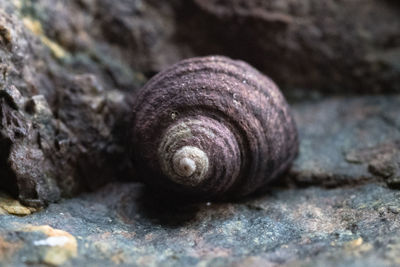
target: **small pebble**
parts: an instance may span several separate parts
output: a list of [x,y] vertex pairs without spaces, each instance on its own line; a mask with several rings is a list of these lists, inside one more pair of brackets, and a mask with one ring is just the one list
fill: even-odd
[[395,214],[399,214],[400,212],[400,207],[398,206],[389,206],[388,209],[389,211]]
[[384,207],[379,207],[377,211],[378,211],[379,215],[382,216],[385,214],[386,210],[386,208]]

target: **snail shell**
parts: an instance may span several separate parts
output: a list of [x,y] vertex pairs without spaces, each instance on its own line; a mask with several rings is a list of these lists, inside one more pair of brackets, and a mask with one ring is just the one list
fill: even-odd
[[226,196],[239,196],[249,194],[284,172],[290,165],[297,153],[298,143],[296,127],[287,103],[276,85],[268,78],[246,63],[219,56],[185,59],[153,77],[139,92],[135,99],[133,122],[133,137],[134,161],[144,182],[168,193],[178,192],[193,197],[208,199]]

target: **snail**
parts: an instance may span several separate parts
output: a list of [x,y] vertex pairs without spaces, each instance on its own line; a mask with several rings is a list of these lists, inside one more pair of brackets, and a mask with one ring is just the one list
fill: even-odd
[[133,161],[143,182],[167,194],[178,194],[193,198],[210,199],[243,196],[255,191],[286,171],[297,154],[298,148],[298,137],[295,123],[288,105],[275,83],[245,62],[221,56],[208,56],[188,59],[179,62],[151,78],[137,94],[134,101],[132,133]]

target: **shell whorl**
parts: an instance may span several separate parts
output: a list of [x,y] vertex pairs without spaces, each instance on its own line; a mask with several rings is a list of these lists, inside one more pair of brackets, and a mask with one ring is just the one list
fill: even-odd
[[[208,170],[209,164],[208,157],[206,153],[200,149],[196,147],[192,146],[184,146],[174,153],[172,160],[172,165],[174,172],[169,173],[165,167],[163,169],[166,174],[171,178],[176,176],[175,181],[182,184],[192,185],[195,186],[204,180],[206,174]],[[165,150],[158,154],[163,157],[164,160],[167,159]],[[184,179],[180,179],[182,176]]]
[[219,197],[228,194],[245,195],[264,185],[287,169],[297,153],[298,145],[296,128],[288,106],[279,90],[273,82],[246,63],[219,56],[202,57],[182,61],[153,77],[136,96],[134,106],[133,135],[134,160],[143,181],[151,185],[193,196],[208,198]]
[[[191,187],[195,187],[202,184],[210,190],[222,192],[233,182],[232,177],[236,177],[240,170],[240,153],[236,138],[229,129],[222,123],[208,117],[191,115],[173,123],[165,132],[158,148],[158,155],[161,169],[166,176],[175,183]],[[181,164],[185,159],[190,161],[195,164],[193,172],[189,175],[185,175],[186,172]]]

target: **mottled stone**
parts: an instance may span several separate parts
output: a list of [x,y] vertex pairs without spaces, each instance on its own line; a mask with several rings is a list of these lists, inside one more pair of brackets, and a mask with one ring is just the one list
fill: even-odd
[[[301,139],[300,154],[286,180],[270,186],[266,191],[235,202],[186,203],[179,200],[162,198],[142,185],[134,183],[109,185],[96,192],[49,205],[46,209],[24,217],[0,214],[0,238],[3,263],[25,265],[29,262],[43,262],[43,253],[33,244],[40,244],[49,237],[22,231],[32,225],[47,225],[71,234],[77,241],[77,255],[67,259],[65,265],[97,265],[188,266],[253,266],[302,266],[306,265],[343,266],[392,266],[400,263],[400,217],[400,191],[387,187],[382,176],[392,172],[370,172],[369,163],[383,155],[395,155],[398,151],[396,145],[400,131],[393,125],[397,118],[399,97],[376,97],[336,98],[322,99],[317,102],[297,103],[293,108]],[[383,156],[388,161],[396,158]]]
[[294,105],[295,117],[299,129],[300,141],[300,153],[291,170],[291,176],[298,184],[317,184],[327,186],[341,186],[345,184],[349,185],[371,181],[383,181],[396,188],[396,179],[399,175],[400,162],[399,158],[400,148],[399,144],[400,136],[400,96],[357,97],[335,97],[318,101],[298,103]]
[[[127,145],[130,139],[127,128],[130,120],[130,93],[142,86],[147,77],[182,58],[207,53],[220,53],[247,60],[278,80],[283,87],[304,86],[315,88],[321,87],[336,91],[351,89],[360,92],[397,91],[397,67],[398,8],[392,1],[369,0],[367,4],[327,2],[325,7],[312,0],[299,2],[286,0],[279,4],[260,4],[256,1],[184,1],[162,2],[149,0],[140,1],[76,0],[56,4],[48,0],[31,1],[19,0],[9,1],[1,0],[0,5],[0,97],[3,122],[0,137],[0,173],[5,179],[1,186],[27,204],[41,206],[65,196],[71,196],[86,189],[93,189],[115,179],[131,179],[135,172],[128,158],[132,148]],[[389,136],[398,125],[394,116],[397,107],[387,108],[388,117],[383,112],[384,106],[380,105],[380,111],[370,110],[372,117],[364,113],[364,132],[369,139],[367,144],[353,147],[346,144],[355,140],[346,139],[347,132],[353,138],[364,137],[361,133],[350,133],[356,125],[331,123],[342,113],[335,110],[335,102],[328,101],[311,106],[327,104],[327,112],[322,116],[309,109],[303,120],[307,123],[308,115],[327,127],[319,129],[313,125],[314,134],[304,126],[302,147],[307,146],[320,153],[303,154],[304,165],[293,169],[299,183],[320,183],[331,185],[355,180],[383,179],[393,188],[399,187],[399,176],[390,154],[386,155],[384,161],[378,159],[358,164],[341,161],[342,153],[351,155],[351,149],[362,149],[383,145],[385,136]],[[373,27],[365,27],[371,20],[369,10],[381,10],[372,16],[383,23],[375,23]],[[330,150],[328,136],[346,151]],[[368,131],[368,123],[382,124],[383,129]],[[46,112],[34,113],[34,106],[45,107]],[[245,50],[247,40],[253,40],[255,46]],[[366,163],[371,171],[359,176],[359,170],[365,170]],[[355,27],[344,27],[342,21],[348,21]],[[325,144],[319,146],[317,142],[310,143],[315,137]],[[326,33],[329,39],[319,39],[320,33]],[[348,106],[345,110],[352,112],[359,108]],[[332,153],[333,161],[325,157],[326,153]],[[338,48],[333,56],[330,45]],[[310,96],[305,89],[299,95]],[[317,20],[307,22],[309,15]],[[345,126],[344,132],[335,127]],[[357,10],[354,17],[347,14]],[[330,168],[328,172],[320,171],[326,167]],[[334,136],[325,129],[338,133]],[[357,47],[357,53],[348,53]],[[196,32],[187,29],[195,26]],[[375,136],[380,143],[372,141]],[[387,176],[391,170],[396,173]],[[355,18],[360,24],[354,24]]]
[[0,194],[0,213],[1,215],[1,211],[7,212],[8,214],[22,216],[28,215],[37,210],[35,208],[23,206],[20,202],[4,194]]
[[400,19],[400,9],[398,3],[392,0],[358,0],[338,2],[334,0],[290,0],[270,1],[248,0],[177,0],[171,1],[137,0],[128,1],[116,0],[71,0],[56,4],[51,0],[39,0],[35,1],[15,0],[24,16],[40,34],[40,38],[59,59],[73,64],[74,69],[99,73],[105,82],[127,90],[140,87],[143,82],[143,74],[151,75],[184,58],[214,54],[221,54],[247,61],[274,79],[282,87],[314,89],[323,92],[350,92],[371,93],[400,91],[399,75],[400,49],[399,37]]
[[[61,196],[71,196],[86,189],[93,189],[123,175],[129,177],[132,169],[125,150],[127,121],[129,121],[128,99],[125,93],[110,80],[100,78],[105,62],[90,62],[91,68],[85,65],[85,70],[76,67],[70,52],[45,32],[43,25],[33,10],[40,7],[39,2],[33,7],[29,1],[17,0],[13,1],[0,1],[0,163],[0,176],[2,180],[0,187],[17,197],[25,204],[38,207],[59,200]],[[134,80],[130,79],[131,86],[136,87]],[[120,71],[114,63],[115,72]],[[128,70],[126,76],[133,76]]]
[[366,0],[341,1],[329,0],[290,0],[270,1],[248,0],[184,0],[178,12],[177,35],[197,53],[205,54],[214,53],[222,53],[229,56],[242,58],[269,75],[283,87],[317,88],[322,92],[396,92],[400,92],[400,41],[400,7],[396,1]]
[[[3,237],[0,237],[0,264],[4,264],[6,262],[10,261],[14,254],[22,245],[20,242],[8,242],[3,239]],[[0,214],[1,216],[1,212]]]
[[[399,96],[343,97],[319,98],[320,92],[395,92],[399,90],[399,4],[390,0],[323,1],[313,0],[251,1],[245,0],[224,1],[85,0],[55,1],[0,0],[0,186],[14,195],[0,199],[0,266],[62,265],[67,266],[108,266],[112,265],[173,266],[395,266],[400,264],[399,141]],[[107,181],[136,177],[126,155],[131,153],[126,128],[130,119],[130,95],[159,70],[183,58],[213,53],[222,54],[248,61],[278,81],[287,94],[287,87],[304,87],[293,92],[295,98],[308,101],[295,103],[293,107],[300,134],[300,154],[285,180],[273,185],[265,192],[237,202],[188,203],[158,198],[157,194],[136,183],[112,184],[100,190],[71,199],[64,199],[88,188],[96,189]],[[23,204],[50,206],[35,212]]]
[[302,189],[293,189],[282,187],[271,188],[266,194],[233,203],[224,202],[190,204],[167,202],[157,198],[140,184],[114,184],[106,187],[96,193],[86,194],[77,198],[50,205],[47,209],[26,217],[0,216],[0,223],[5,226],[0,230],[0,236],[5,243],[19,245],[5,262],[24,265],[29,262],[40,262],[42,252],[39,245],[47,241],[46,250],[54,248],[50,246],[49,234],[43,235],[42,231],[26,232],[26,229],[41,229],[45,226],[35,227],[30,226],[48,224],[55,228],[67,232],[77,239],[77,255],[68,260],[68,265],[99,265],[103,266],[117,264],[152,266],[209,266],[233,264],[237,266],[249,266],[246,264],[294,265],[323,262],[332,264],[355,266],[367,262],[377,265],[388,265],[397,263],[400,241],[397,237],[400,233],[399,214],[391,212],[379,213],[379,208],[400,207],[400,193],[376,184],[333,189],[313,187]]
[[[36,251],[37,260],[32,258],[28,261],[31,263],[42,263],[50,265],[55,266],[61,265],[73,258],[77,256],[77,243],[76,238],[67,232],[58,229],[54,229],[47,225],[33,226],[27,225],[22,228],[23,235],[26,235],[26,238],[30,238],[31,234],[42,233],[46,236],[43,239],[33,240],[33,247],[37,249],[34,249],[31,251]],[[17,231],[21,231],[19,228]]]

